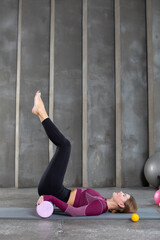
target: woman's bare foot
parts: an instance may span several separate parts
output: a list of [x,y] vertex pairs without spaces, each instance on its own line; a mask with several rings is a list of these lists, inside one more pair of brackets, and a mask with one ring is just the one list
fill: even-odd
[[48,118],[48,116],[46,112],[44,104],[41,98],[41,92],[39,91],[37,91],[34,98],[34,105],[32,109],[32,113],[38,116],[40,119],[42,121],[47,118]]
[[40,91],[37,91],[34,98],[34,105],[32,109],[32,113],[38,116],[39,114],[39,109],[41,106],[41,97],[40,99],[41,95]]

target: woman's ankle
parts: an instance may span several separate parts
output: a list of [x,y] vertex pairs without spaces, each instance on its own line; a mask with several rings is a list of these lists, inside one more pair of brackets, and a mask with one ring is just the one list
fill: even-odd
[[39,115],[39,118],[42,123],[46,118],[50,117],[46,114],[48,113],[43,114]]

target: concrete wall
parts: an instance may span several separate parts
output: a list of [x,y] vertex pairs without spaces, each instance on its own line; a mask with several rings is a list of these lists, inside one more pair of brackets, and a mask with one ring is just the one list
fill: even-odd
[[160,1],[154,0],[153,0],[152,7],[153,25],[152,29],[153,49],[153,61],[154,65],[153,69],[154,75],[154,141],[155,151],[160,151],[160,110],[159,106],[160,100],[160,59],[160,33],[159,29],[160,23]]
[[98,1],[94,0],[90,0],[88,3],[88,180],[89,186],[111,186],[115,185],[115,92],[114,69],[114,6],[112,0],[108,1],[102,0]]
[[147,116],[148,112],[147,93],[147,70],[146,39],[145,6],[145,1],[141,1],[137,0],[133,1],[121,0],[120,10],[121,14],[121,65],[122,97],[122,171],[123,175],[122,180],[122,186],[136,186],[143,185],[144,180],[143,171],[144,164],[148,156],[148,121]]
[[16,77],[16,65],[17,43],[17,15],[18,1],[6,0],[2,0],[0,4],[0,65],[0,124],[1,122],[0,131],[0,187],[7,187],[14,186],[14,153],[15,153],[14,149],[15,123],[15,99]]
[[[18,173],[18,187],[32,187],[37,186],[39,180],[49,161],[48,140],[38,118],[32,115],[33,98],[36,91],[40,88],[48,112],[49,106],[50,72],[50,26],[53,27],[54,51],[53,55],[54,69],[53,116],[54,122],[71,142],[72,146],[71,156],[64,182],[65,186],[82,186],[82,179],[84,172],[82,155],[83,149],[82,135],[83,121],[83,70],[82,65],[84,57],[82,53],[83,47],[83,3],[87,1],[87,46],[85,67],[88,71],[87,80],[88,89],[87,94],[87,143],[88,143],[86,164],[87,168],[87,182],[89,187],[95,187],[116,186],[116,168],[117,164],[116,147],[116,127],[121,130],[120,150],[122,170],[121,174],[122,186],[146,186],[146,182],[143,173],[143,167],[149,155],[148,106],[148,82],[147,75],[148,71],[147,60],[147,33],[146,0],[140,0],[84,0],[52,0],[55,8],[53,14],[54,23],[51,25],[51,0],[22,0],[22,9],[18,8],[18,0],[1,0],[0,17],[0,49],[1,53],[0,62],[0,119],[1,123],[0,134],[0,187],[13,187],[15,178],[15,134],[15,127],[18,123],[15,116],[17,112],[16,103],[17,52],[18,40],[18,12],[22,10],[21,41],[20,78],[20,106],[18,106],[19,114],[19,138]],[[159,40],[160,4],[158,0],[152,0],[151,5],[152,18],[150,22],[152,28],[153,60],[154,108],[154,139],[155,151],[159,151],[160,147],[159,142],[160,133],[159,128],[160,123],[159,96],[159,71],[160,67]],[[120,31],[119,40],[121,57],[119,62],[121,85],[121,123],[116,123],[116,107],[117,89],[115,61],[115,3],[120,5]]]

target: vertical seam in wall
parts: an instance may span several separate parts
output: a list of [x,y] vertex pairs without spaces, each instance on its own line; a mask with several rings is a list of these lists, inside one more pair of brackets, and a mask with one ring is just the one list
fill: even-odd
[[[53,121],[54,102],[54,40],[55,30],[54,32],[55,26],[55,0],[51,0],[51,4],[50,5],[51,9],[50,14],[50,72],[49,89],[49,115],[51,120]],[[53,144],[49,139],[49,161],[50,161],[53,155]]]
[[17,187],[18,189],[19,183],[18,185],[19,175],[19,118],[20,100],[20,87],[21,69],[21,34],[22,16],[22,0],[19,0],[18,13],[18,36],[17,53],[17,74],[16,91],[16,124],[15,141],[15,187]]
[[87,19],[87,0],[83,0],[83,42],[83,110],[82,133],[82,160],[83,158],[82,167],[82,186],[84,187],[88,187],[88,137],[87,130],[88,132],[87,125],[87,118],[88,120],[87,113],[87,106],[88,98],[87,100],[88,78],[88,65],[87,56],[88,52],[87,45],[87,26],[88,28]]
[[153,64],[153,51],[152,32],[152,1],[150,0],[146,0],[146,7],[147,33],[147,59],[148,77],[148,106],[149,128],[149,156],[150,156],[154,153],[155,149],[154,142],[154,83]]
[[122,111],[121,104],[122,106],[121,97],[121,77],[120,64],[121,60],[120,43],[120,0],[115,0],[115,71],[116,91],[116,185],[117,187],[121,187],[122,185],[122,147],[121,142],[122,126],[121,111]]

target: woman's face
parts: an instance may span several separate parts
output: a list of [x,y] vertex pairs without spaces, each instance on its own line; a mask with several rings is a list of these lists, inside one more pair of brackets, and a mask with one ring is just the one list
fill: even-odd
[[130,197],[130,195],[122,192],[117,192],[119,193],[115,192],[113,194],[113,199],[117,204],[118,205],[121,207],[124,207],[122,206]]

